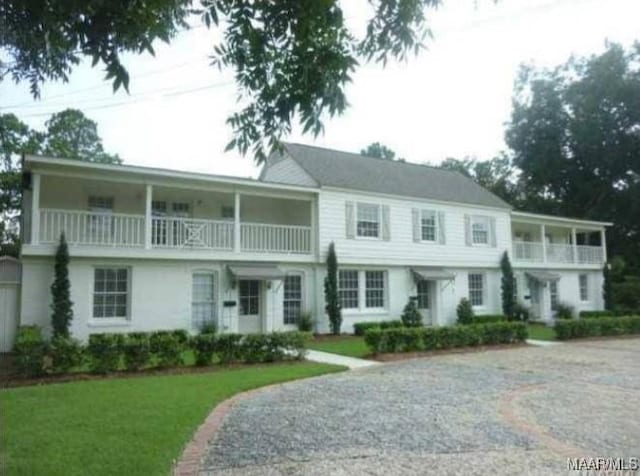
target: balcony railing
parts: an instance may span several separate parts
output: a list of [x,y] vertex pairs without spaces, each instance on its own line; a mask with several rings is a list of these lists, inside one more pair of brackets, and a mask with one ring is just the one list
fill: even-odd
[[538,242],[513,242],[513,254],[514,260],[521,262],[540,263],[545,262],[545,254],[547,263],[566,264],[602,264],[604,259],[604,255],[602,247],[598,246],[591,246],[579,245],[575,246],[575,255],[574,252],[574,246],[570,244],[545,244]]
[[261,252],[288,253],[311,253],[311,227],[305,226],[272,225],[268,224],[249,223],[241,223],[241,247],[242,251]]
[[[39,242],[45,244],[53,244],[59,241],[61,232],[65,232],[67,242],[74,245],[145,247],[145,217],[141,215],[134,215],[85,211],[52,209],[40,209]],[[235,225],[233,221],[199,219],[176,217],[152,217],[150,243],[152,248],[180,249],[197,249],[231,251],[235,250]],[[240,251],[252,252],[298,254],[307,254],[311,252],[311,227],[272,224],[240,223]]]
[[234,245],[234,223],[229,221],[219,221],[174,217],[153,217],[152,222],[152,236],[151,243],[153,247],[166,248],[206,249],[227,250],[232,250]]
[[40,218],[39,239],[40,243],[57,243],[63,231],[66,239],[69,244],[81,245],[140,247],[144,245],[144,216],[133,215],[52,209],[40,209]]

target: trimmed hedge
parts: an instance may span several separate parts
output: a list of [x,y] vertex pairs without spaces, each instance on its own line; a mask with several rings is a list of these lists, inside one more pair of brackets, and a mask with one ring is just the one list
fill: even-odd
[[404,327],[404,323],[400,320],[393,320],[391,321],[381,321],[361,322],[353,324],[354,330],[354,335],[359,336],[364,336],[366,331],[370,329],[381,329],[400,328]]
[[14,361],[18,372],[22,375],[28,377],[35,377],[44,374],[44,362],[48,351],[48,347],[42,335],[41,329],[37,326],[21,326],[18,330],[14,347],[15,357]]
[[490,323],[507,321],[507,316],[500,314],[489,314],[485,315],[475,315],[471,324],[485,324]]
[[640,334],[640,316],[623,316],[621,317],[593,317],[585,319],[557,321],[554,327],[558,340],[566,340],[585,337],[608,336],[631,334]]
[[123,334],[102,333],[104,334],[90,334],[87,348],[87,353],[89,357],[89,363],[91,371],[98,374],[116,371],[120,368],[120,363],[125,339]]
[[461,325],[442,327],[374,329],[367,330],[364,336],[365,342],[374,354],[419,351],[427,351],[470,346],[504,344],[523,342],[528,336],[526,324],[519,322],[494,322],[496,323]]
[[640,315],[640,310],[619,310],[613,311],[601,310],[599,311],[582,311],[578,314],[580,318],[595,318],[610,317],[633,316]]

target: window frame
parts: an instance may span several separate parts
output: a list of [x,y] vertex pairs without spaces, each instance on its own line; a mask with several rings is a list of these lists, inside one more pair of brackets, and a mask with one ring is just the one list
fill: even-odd
[[[472,215],[470,221],[471,244],[474,246],[481,246],[479,247],[489,246],[490,242],[490,220],[488,216],[482,215]],[[477,225],[482,225],[485,229],[479,231],[485,234],[486,241],[476,241],[476,232],[473,228]]]
[[[93,273],[93,278],[91,288],[91,315],[90,322],[107,324],[110,322],[116,322],[121,323],[131,321],[132,282],[132,267],[124,265],[100,265],[92,267]],[[106,315],[106,311],[102,316],[96,315],[96,308],[99,306],[105,311],[109,305],[106,301],[106,297],[111,295],[118,296],[124,295],[126,300],[124,305],[125,315],[118,315],[114,310],[114,315]],[[115,285],[116,291],[107,291],[107,279],[106,271],[115,271],[116,275]],[[122,291],[117,290],[118,278],[118,271],[126,270],[126,290]],[[97,291],[97,271],[105,271],[105,277],[104,282],[105,289],[101,291]],[[105,301],[102,305],[96,305],[96,295],[102,296]],[[112,306],[116,309],[123,305],[114,303]]]
[[[211,303],[213,315],[213,319],[210,321],[217,325],[219,322],[219,311],[218,307],[219,303],[219,284],[217,271],[204,269],[195,269],[191,271],[191,299],[190,303],[191,313],[191,327],[197,329],[198,327],[194,319],[194,304],[198,304],[207,303],[207,301],[200,300],[196,302],[194,291],[194,280],[196,275],[208,275],[212,277],[212,299]],[[202,321],[200,325],[207,323],[207,321]]]
[[[438,225],[438,216],[437,211],[430,209],[420,209],[420,241],[427,243],[437,243],[438,241],[439,226]],[[430,226],[425,224],[425,216],[426,214],[430,215],[433,221],[433,226],[432,224],[433,232],[433,239],[425,239],[425,228]]]
[[[382,236],[382,206],[379,204],[367,202],[356,202],[355,207],[355,237],[358,239],[381,240]],[[376,208],[376,213],[377,217],[375,222],[368,220],[360,220],[360,211],[361,207],[369,207]],[[359,224],[361,221],[364,223],[375,223],[377,227],[376,231],[376,235],[368,235],[360,233],[360,228]]]
[[[589,293],[589,277],[587,273],[582,273],[578,275],[579,283],[579,297],[581,302],[589,302],[590,298]],[[583,281],[584,278],[584,283]]]
[[[360,310],[360,277],[359,279],[360,274],[359,270],[350,268],[348,269],[338,269],[338,298],[341,309],[348,310]],[[347,280],[342,277],[343,273],[355,273],[355,285],[355,289],[352,285],[348,288],[343,288],[343,282],[347,281],[351,284],[353,284],[354,280],[352,279]],[[353,293],[355,290],[355,306],[345,306],[344,303],[346,298],[345,293]],[[348,297],[353,303],[353,295]]]
[[[472,273],[468,273],[468,298],[471,304],[475,308],[482,308],[486,306],[486,290],[487,286],[486,277],[486,273],[478,272],[474,272]],[[474,302],[474,291],[476,298],[478,290],[477,287],[472,286],[473,278],[478,277],[476,276],[480,276],[480,285],[481,283],[480,294],[481,301],[479,304]]]
[[[363,270],[364,280],[364,306],[366,310],[377,309],[386,309],[387,295],[388,294],[387,287],[386,271],[382,270]],[[379,279],[375,278],[381,285],[381,287],[375,287],[369,288],[369,275],[373,273],[380,274]],[[376,299],[375,303],[377,304],[380,297],[382,301],[382,305],[369,305],[369,300]],[[370,296],[370,293],[381,293],[381,295]]]
[[[262,288],[260,280],[250,279],[242,279],[238,281],[238,317],[262,315],[261,314],[262,297],[261,294]],[[248,301],[249,307],[248,311],[251,311],[253,301],[257,301],[257,307],[256,312],[243,312],[243,305],[242,303],[243,299]],[[255,291],[249,287],[246,294],[243,295],[242,288],[244,283],[258,283]]]
[[560,301],[560,296],[558,284],[558,281],[549,281],[549,296],[550,306],[552,311],[556,311],[558,305]]
[[[427,280],[419,280],[416,284],[416,304],[419,310],[431,310],[431,306],[433,305],[433,298],[431,290],[431,282]],[[422,306],[422,300],[426,297],[427,307]]]
[[[304,308],[304,279],[302,273],[292,273],[286,275],[283,281],[283,325],[297,325]],[[297,277],[299,285],[299,297],[295,298],[287,297],[287,279]],[[297,314],[291,322],[288,322],[287,315],[287,304],[298,303],[298,309]]]

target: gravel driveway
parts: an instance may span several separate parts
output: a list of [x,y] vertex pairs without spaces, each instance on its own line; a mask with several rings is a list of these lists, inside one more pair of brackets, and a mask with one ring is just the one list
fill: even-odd
[[286,474],[325,475],[473,474],[579,474],[567,469],[567,457],[640,457],[640,338],[572,343],[542,348],[531,347],[462,354],[453,354],[401,362],[286,384],[259,392],[238,403],[227,416],[217,437],[211,442],[202,465],[203,474],[230,475]]

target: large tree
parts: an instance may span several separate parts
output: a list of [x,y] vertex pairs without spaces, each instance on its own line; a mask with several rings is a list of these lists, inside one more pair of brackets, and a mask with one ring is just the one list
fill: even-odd
[[384,63],[393,58],[405,58],[409,52],[417,52],[430,31],[425,18],[425,9],[438,7],[442,0],[370,0],[364,35],[348,29],[339,0],[286,0],[270,1],[230,0],[151,0],[143,2],[123,1],[6,0],[0,4],[3,31],[0,37],[0,49],[8,60],[0,65],[0,77],[9,76],[16,81],[28,81],[34,96],[38,96],[41,84],[47,80],[65,80],[84,56],[103,66],[116,91],[121,86],[128,89],[129,75],[120,58],[123,52],[154,53],[153,44],[158,40],[169,42],[182,30],[199,18],[206,26],[221,29],[222,40],[213,50],[214,65],[234,70],[240,97],[240,109],[229,117],[228,122],[234,132],[229,146],[245,153],[250,149],[258,161],[264,160],[267,149],[275,146],[279,137],[289,132],[295,119],[305,130],[317,134],[323,129],[322,116],[340,114],[347,108],[345,88],[358,64],[365,61]]
[[22,154],[45,154],[50,156],[105,163],[121,163],[120,157],[105,152],[95,122],[85,117],[81,111],[68,109],[55,114],[48,120],[44,131],[33,130],[13,114],[0,114],[0,255],[7,254],[17,256],[19,250],[18,229],[18,221],[21,203],[21,177],[20,158]]
[[614,226],[608,234],[611,251],[624,255],[631,269],[640,270],[640,182],[640,42],[627,50],[616,44],[608,44],[605,53],[584,58],[572,58],[565,64],[552,70],[546,69],[523,68],[517,82],[512,115],[506,136],[507,142],[513,152],[514,164],[521,170],[521,186],[529,207],[537,210],[588,219],[614,221]]
[[375,142],[370,144],[365,148],[361,150],[360,154],[365,156],[384,159],[389,160],[394,160],[396,156],[395,152],[393,150],[379,142]]

